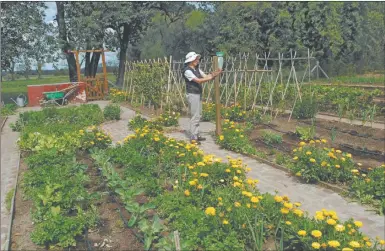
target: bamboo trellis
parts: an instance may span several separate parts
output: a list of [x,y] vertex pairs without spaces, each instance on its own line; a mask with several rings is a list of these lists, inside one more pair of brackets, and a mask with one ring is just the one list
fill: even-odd
[[[246,53],[235,56],[229,56],[224,58],[224,65],[220,83],[220,95],[221,101],[224,106],[228,106],[237,103],[242,104],[244,109],[264,108],[264,112],[275,109],[278,115],[277,102],[286,102],[287,107],[293,110],[297,99],[302,100],[301,88],[305,81],[311,82],[311,66],[319,67],[319,64],[314,63],[315,59],[308,49],[306,56],[297,56],[297,52],[293,51],[286,53],[289,57],[282,53],[274,54],[270,52],[262,54],[254,54]],[[136,72],[135,64],[140,63],[150,64],[156,62],[162,62],[165,67],[161,75],[160,79],[164,84],[162,90],[161,107],[167,107],[174,110],[186,110],[188,106],[185,94],[185,82],[181,72],[184,67],[184,62],[174,60],[171,56],[168,58],[162,58],[138,61],[134,62],[127,62],[123,90],[129,94],[130,102],[134,101],[138,102],[142,105],[149,104],[143,97],[143,93],[138,93],[136,86],[141,83],[133,83],[133,77]],[[214,93],[212,81],[204,84],[202,97],[203,101],[209,102],[213,102]],[[202,58],[200,64],[200,68],[204,73],[213,72],[211,58]],[[298,70],[300,67],[303,72],[302,75]],[[278,55],[273,58],[272,55]]]

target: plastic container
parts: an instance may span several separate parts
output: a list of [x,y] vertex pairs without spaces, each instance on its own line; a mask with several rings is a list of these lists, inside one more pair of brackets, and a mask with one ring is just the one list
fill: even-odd
[[224,58],[223,60],[224,53],[222,52],[217,52],[216,54],[218,58],[218,68],[221,69],[223,68]]

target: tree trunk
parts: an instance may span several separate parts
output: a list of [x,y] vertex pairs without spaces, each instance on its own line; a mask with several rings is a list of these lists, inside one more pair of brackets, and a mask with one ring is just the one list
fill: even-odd
[[63,43],[62,51],[66,54],[67,64],[68,62],[69,77],[71,82],[76,82],[78,81],[77,76],[76,64],[75,57],[73,53],[69,53],[70,47],[70,45],[67,38],[67,33],[64,16],[64,2],[56,2],[57,9],[57,13],[56,17],[59,29],[59,36]]
[[98,64],[100,60],[100,53],[98,52],[94,52],[91,59],[90,68],[89,66],[90,70],[90,76],[95,77],[97,72]]
[[122,39],[121,37],[120,40],[120,44],[119,63],[119,68],[118,75],[116,83],[117,86],[123,86],[125,69],[126,58],[128,58],[126,56],[128,45],[129,38],[130,28],[128,24],[124,24],[123,35]]
[[11,62],[10,67],[11,81],[14,81],[15,80],[15,76],[14,72],[15,64],[12,59]]
[[39,61],[37,61],[37,67],[38,79],[41,79],[42,73],[42,68],[43,64]]

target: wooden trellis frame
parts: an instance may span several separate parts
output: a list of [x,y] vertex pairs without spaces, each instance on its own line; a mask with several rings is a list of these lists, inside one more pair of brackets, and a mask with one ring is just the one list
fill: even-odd
[[[245,53],[235,56],[229,56],[224,58],[224,65],[220,80],[220,97],[225,107],[238,102],[242,102],[244,109],[248,108],[253,109],[262,107],[265,112],[274,108],[273,97],[277,90],[278,85],[284,86],[284,90],[280,94],[282,101],[286,100],[287,90],[293,89],[295,97],[292,104],[289,104],[293,111],[297,98],[302,99],[301,88],[305,80],[311,82],[311,73],[320,65],[314,64],[313,70],[311,62],[317,59],[312,56],[309,49],[306,56],[297,56],[297,52],[293,51],[289,51],[290,57],[284,57],[284,53],[269,53],[257,54]],[[175,61],[171,56],[169,57],[131,62],[126,63],[126,73],[123,89],[131,95],[131,101],[140,99],[140,104],[144,104],[143,94],[137,92],[130,76],[135,70],[135,63],[142,63],[163,62],[168,65],[168,72],[164,71],[164,76],[167,80],[163,88],[161,106],[171,107],[175,104],[183,105],[183,109],[187,109],[187,104],[185,96],[185,82],[182,75],[183,61]],[[213,102],[213,83],[209,82],[204,84],[202,99],[208,102]],[[200,69],[207,73],[212,72],[212,60],[209,56],[208,58],[202,58],[200,64]],[[298,75],[297,63],[302,63],[305,67],[302,77]],[[289,68],[289,76],[285,77],[282,70]],[[269,68],[272,63],[275,67],[273,69]],[[285,67],[285,63],[289,63],[289,67]],[[273,58],[272,55],[278,55]],[[278,114],[278,108],[275,113]],[[243,96],[239,96],[242,92]]]

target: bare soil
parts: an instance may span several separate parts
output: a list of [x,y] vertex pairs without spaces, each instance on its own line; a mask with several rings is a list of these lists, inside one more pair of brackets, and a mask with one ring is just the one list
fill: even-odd
[[[95,229],[89,229],[88,232],[78,239],[77,247],[70,250],[95,250],[143,250],[143,246],[136,237],[132,229],[125,228],[123,219],[129,219],[129,215],[122,205],[106,192],[107,190],[97,169],[93,165],[92,161],[83,157],[80,161],[88,165],[87,173],[91,181],[87,186],[88,192],[102,192],[102,198],[95,203],[99,213],[100,221],[98,225]],[[34,226],[33,227],[30,211],[32,207],[32,201],[22,200],[22,191],[20,187],[21,182],[19,182],[15,202],[15,212],[12,230],[12,250],[46,250],[44,247],[38,246],[33,243],[30,238],[30,234],[33,230]],[[26,164],[21,159],[20,168],[20,176],[22,181],[23,174],[27,169]],[[122,213],[122,217],[119,211],[120,209]]]
[[[385,162],[385,134],[384,130],[377,129],[366,127],[317,119],[316,124],[316,138],[323,138],[328,140],[328,146],[348,152],[352,153],[353,157],[355,161],[363,164],[362,168],[377,167]],[[300,120],[292,119],[288,122],[288,116],[282,116],[277,118],[268,125],[265,124],[256,126],[251,133],[250,138],[259,151],[265,152],[270,160],[274,160],[275,157],[273,153],[276,152],[290,153],[298,144],[301,140],[295,133],[297,126],[304,127],[311,127],[311,120]],[[268,130],[281,135],[283,140],[282,144],[277,144],[270,147],[263,142],[261,134],[263,130]],[[331,131],[334,126],[336,132],[336,136],[334,142],[331,141],[332,135]]]

